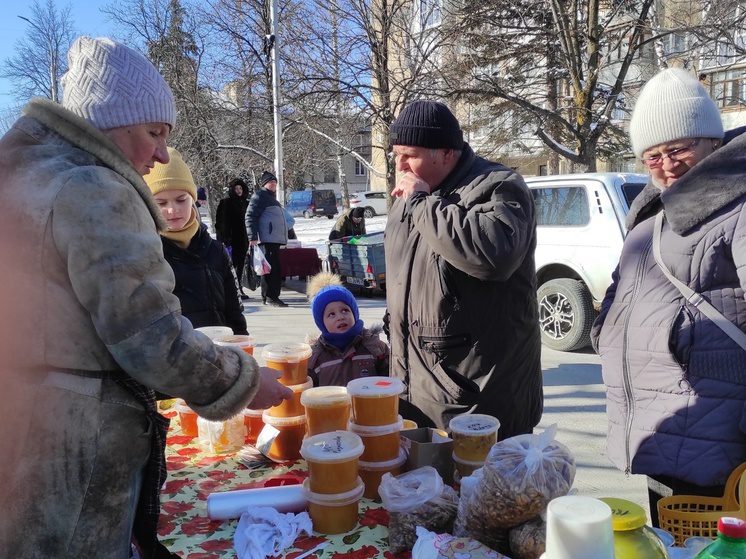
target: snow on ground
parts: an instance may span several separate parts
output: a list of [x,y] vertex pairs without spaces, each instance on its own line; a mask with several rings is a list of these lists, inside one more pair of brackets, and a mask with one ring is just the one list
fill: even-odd
[[[295,218],[295,223],[294,230],[303,248],[316,248],[319,256],[323,261],[328,255],[328,250],[327,243],[329,234],[336,221],[336,215],[335,219],[329,219],[325,217],[306,218],[300,217]],[[365,219],[367,233],[373,233],[383,231],[385,227],[387,219],[387,215],[383,215]]]

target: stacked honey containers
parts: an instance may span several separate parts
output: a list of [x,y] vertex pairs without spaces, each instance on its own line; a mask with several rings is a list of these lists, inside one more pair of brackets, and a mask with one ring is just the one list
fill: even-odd
[[372,499],[379,499],[378,490],[382,476],[387,472],[395,476],[399,474],[406,460],[406,456],[400,445],[400,431],[402,427],[402,419],[398,414],[399,395],[403,392],[404,386],[401,380],[387,377],[365,377],[348,382],[347,391],[351,398],[353,418],[350,423],[350,431],[361,438],[364,448],[359,464],[359,474],[364,483],[364,497]]
[[500,423],[498,419],[492,416],[481,414],[464,414],[454,417],[449,424],[449,428],[453,442],[453,458],[455,465],[457,482],[463,477],[468,476],[483,465],[490,450],[497,441],[497,436]]
[[308,509],[315,531],[327,534],[337,534],[347,532],[353,529],[357,523],[359,512],[359,501],[364,491],[364,485],[358,474],[358,461],[364,450],[361,438],[348,431],[337,430],[307,437],[304,441],[300,451],[308,466],[308,476],[303,485],[303,492],[308,502]]
[[270,458],[277,461],[290,461],[300,459],[300,448],[306,433],[306,419],[304,409],[301,401],[302,393],[312,387],[312,382],[307,373],[308,360],[311,355],[311,347],[304,343],[282,343],[267,345],[263,351],[263,356],[266,366],[282,372],[279,382],[289,387],[293,392],[292,398],[264,411],[262,417],[264,423],[273,427],[279,431],[267,453]]

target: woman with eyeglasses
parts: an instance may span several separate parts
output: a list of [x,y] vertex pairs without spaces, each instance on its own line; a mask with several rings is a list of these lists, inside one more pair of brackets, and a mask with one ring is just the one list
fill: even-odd
[[[619,262],[592,333],[594,347],[600,355],[607,394],[608,433],[607,452],[611,461],[625,473],[647,474],[652,522],[658,526],[657,500],[671,494],[722,495],[726,478],[746,457],[746,350],[736,341],[746,329],[746,208],[746,135],[740,135],[722,147],[724,132],[718,109],[701,84],[684,69],[667,69],[657,74],[642,89],[631,117],[630,134],[633,150],[650,172],[650,182],[633,202],[627,218],[628,232]],[[704,314],[704,300],[715,308],[718,316]]]

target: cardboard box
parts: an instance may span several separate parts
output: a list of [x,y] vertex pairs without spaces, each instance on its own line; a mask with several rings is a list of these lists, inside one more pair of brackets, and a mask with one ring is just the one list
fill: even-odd
[[437,470],[446,484],[452,484],[453,480],[454,463],[452,458],[453,442],[443,430],[428,428],[418,428],[414,429],[401,431],[402,444],[408,454],[406,465],[407,471],[425,466],[432,466]]

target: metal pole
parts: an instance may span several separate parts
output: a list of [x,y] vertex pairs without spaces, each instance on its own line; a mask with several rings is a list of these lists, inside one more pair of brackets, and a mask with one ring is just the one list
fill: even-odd
[[274,166],[278,184],[277,189],[277,199],[284,207],[285,201],[284,190],[283,167],[282,134],[282,126],[280,110],[281,103],[278,48],[279,40],[277,26],[277,0],[271,0],[270,7],[270,32],[273,38],[271,45],[272,80],[273,92],[274,139],[275,151]]

